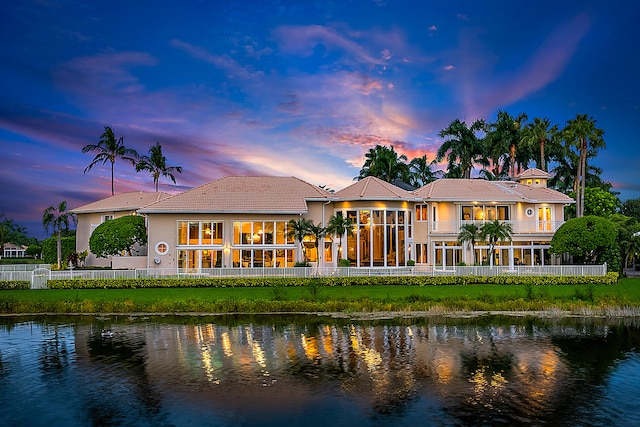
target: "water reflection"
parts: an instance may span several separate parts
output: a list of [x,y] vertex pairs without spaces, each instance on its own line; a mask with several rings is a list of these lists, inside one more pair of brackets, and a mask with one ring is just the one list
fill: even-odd
[[[640,408],[628,402],[640,401],[640,328],[636,321],[500,319],[412,320],[353,322],[313,317],[231,317],[197,318],[68,318],[0,319],[0,425],[294,425],[574,425],[640,425]],[[111,337],[101,336],[103,327],[114,331]]]

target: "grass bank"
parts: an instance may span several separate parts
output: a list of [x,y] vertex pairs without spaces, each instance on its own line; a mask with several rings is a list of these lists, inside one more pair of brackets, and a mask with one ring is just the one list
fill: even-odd
[[0,291],[0,314],[44,313],[211,313],[340,312],[344,313],[389,311],[396,312],[418,311],[439,314],[454,311],[566,311],[579,314],[640,316],[640,278],[622,279],[614,285],[510,285],[506,284],[420,286],[390,285],[346,286],[342,287],[315,285],[300,287],[273,286],[242,288],[167,288],[6,290]]

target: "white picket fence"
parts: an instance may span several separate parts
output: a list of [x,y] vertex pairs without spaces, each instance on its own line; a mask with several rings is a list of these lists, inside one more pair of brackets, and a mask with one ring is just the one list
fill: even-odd
[[160,268],[125,270],[66,270],[60,271],[50,270],[50,265],[37,265],[29,270],[16,271],[0,269],[0,281],[31,281],[31,288],[46,288],[46,284],[49,280],[102,279],[170,278],[223,278],[258,277],[262,278],[279,277],[308,277],[327,276],[346,277],[369,276],[499,276],[503,275],[520,276],[540,276],[544,275],[563,276],[599,276],[606,275],[607,269],[606,264],[600,265],[560,265],[538,266],[449,266],[445,267],[420,265],[408,267],[374,267],[370,268],[336,267],[248,268],[181,269],[164,269]]

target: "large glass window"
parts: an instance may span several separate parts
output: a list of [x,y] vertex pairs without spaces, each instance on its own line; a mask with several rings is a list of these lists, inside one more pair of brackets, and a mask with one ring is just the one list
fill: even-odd
[[465,221],[492,221],[496,219],[502,221],[509,220],[509,206],[483,205],[468,205],[466,206],[461,206],[460,215],[460,220]]
[[294,267],[295,249],[234,249],[232,252],[232,263],[235,268],[277,268]]
[[254,221],[252,222],[233,222],[234,233],[233,242],[234,245],[273,245],[294,244],[293,238],[287,235],[287,221]]
[[355,227],[353,236],[347,236],[346,257],[351,261],[351,265],[362,267],[389,266],[405,265],[407,257],[407,244],[412,232],[412,211],[396,210],[378,210],[360,209],[362,210],[346,211],[346,217],[353,219]]
[[199,246],[222,245],[223,222],[203,221],[178,221],[177,226],[178,240],[178,245]]
[[195,270],[213,268],[222,268],[222,251],[218,250],[199,249],[195,250],[187,249],[180,249],[178,252],[178,269]]

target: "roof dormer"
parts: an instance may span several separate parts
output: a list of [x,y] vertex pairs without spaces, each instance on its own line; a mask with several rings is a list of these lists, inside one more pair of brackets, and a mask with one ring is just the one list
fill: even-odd
[[521,173],[517,178],[519,183],[535,187],[547,187],[547,183],[550,175],[546,172],[537,168],[530,168]]

